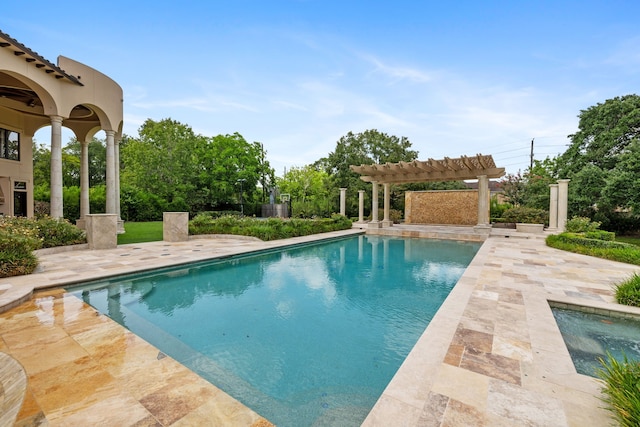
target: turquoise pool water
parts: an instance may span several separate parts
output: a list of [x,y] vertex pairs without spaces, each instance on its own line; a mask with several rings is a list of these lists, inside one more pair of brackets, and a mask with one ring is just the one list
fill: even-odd
[[479,248],[479,243],[366,236],[356,237],[172,268],[73,287],[70,291],[177,360],[279,426],[360,425]]
[[552,311],[575,366],[577,372],[586,375],[597,377],[596,372],[602,366],[598,359],[607,359],[606,355],[608,351],[616,360],[623,361],[623,354],[630,360],[640,361],[640,320],[582,312],[582,311],[552,307]]

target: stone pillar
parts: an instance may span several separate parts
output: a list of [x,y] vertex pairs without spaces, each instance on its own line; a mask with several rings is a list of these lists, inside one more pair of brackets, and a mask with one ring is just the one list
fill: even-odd
[[188,240],[188,212],[163,212],[163,240],[170,242],[179,242]]
[[363,190],[358,190],[359,196],[359,216],[358,223],[364,223],[364,195],[365,191]]
[[118,233],[120,234],[124,233],[124,222],[121,217],[120,192],[120,157],[119,150],[121,137],[120,138],[115,139],[114,153],[115,173],[115,196],[116,210],[118,221]]
[[559,184],[550,184],[550,195],[549,218],[549,224],[548,231],[557,231],[558,227],[558,190]]
[[347,188],[340,188],[340,215],[346,216],[346,192]]
[[490,207],[489,201],[490,197],[489,190],[488,179],[486,175],[480,175],[478,178],[478,224],[473,228],[477,231],[482,232],[490,231],[491,228],[489,215]]
[[116,182],[115,169],[115,144],[114,140],[115,132],[111,130],[106,130],[106,208],[106,213],[115,214],[117,215],[116,202],[116,195],[115,186]]
[[568,187],[569,179],[559,179],[558,182],[558,210],[557,219],[558,223],[557,227],[559,232],[564,232],[566,227],[568,206]]
[[112,249],[117,247],[117,214],[89,214],[85,216],[87,241],[90,249]]
[[379,206],[378,199],[378,182],[373,180],[372,185],[372,213],[371,211],[372,219],[367,226],[370,228],[380,228],[381,224],[378,219],[378,210]]
[[52,218],[63,218],[63,187],[62,156],[62,124],[63,118],[59,116],[50,116],[51,124],[51,161],[50,172],[51,176],[50,193],[50,213]]
[[89,169],[88,148],[89,142],[84,140],[81,144],[81,149],[80,158],[81,162],[80,175],[80,217],[76,222],[77,226],[82,229],[86,229],[86,215],[90,213],[89,190]]
[[393,221],[390,218],[390,183],[384,183],[384,218],[382,222],[382,227],[390,227],[393,225]]

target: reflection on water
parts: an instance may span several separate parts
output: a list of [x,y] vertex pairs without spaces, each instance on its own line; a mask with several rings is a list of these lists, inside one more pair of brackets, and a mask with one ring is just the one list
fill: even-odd
[[479,243],[394,238],[377,236],[359,236],[319,244],[201,264],[88,285],[75,291],[82,298],[278,425],[309,425],[335,419],[339,425],[359,425],[362,421],[479,248]]

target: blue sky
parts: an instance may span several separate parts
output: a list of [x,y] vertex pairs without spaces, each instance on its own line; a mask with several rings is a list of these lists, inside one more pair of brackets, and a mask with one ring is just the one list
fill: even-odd
[[[125,133],[134,137],[143,120],[170,118],[191,126],[195,132],[208,136],[238,132],[249,141],[261,141],[278,176],[285,167],[304,166],[328,154],[343,134],[371,129],[408,138],[421,159],[492,153],[497,164],[513,173],[528,167],[531,142],[534,138],[534,157],[540,159],[565,151],[569,135],[577,130],[579,111],[610,98],[640,92],[640,1],[579,1],[376,1],[322,0],[130,1],[55,3],[36,0],[28,2],[6,2],[0,15],[0,29],[51,61],[63,54],[110,76],[124,88]],[[48,144],[48,130],[35,135],[39,142]]]

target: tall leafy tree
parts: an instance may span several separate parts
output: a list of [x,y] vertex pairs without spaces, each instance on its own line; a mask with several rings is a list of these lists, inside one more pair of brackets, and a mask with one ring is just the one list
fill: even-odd
[[[334,150],[328,156],[317,161],[315,165],[323,168],[332,177],[334,193],[339,187],[344,187],[354,192],[358,190],[371,188],[361,180],[359,175],[350,170],[350,165],[377,164],[389,162],[412,161],[417,158],[418,152],[411,149],[411,142],[405,137],[391,136],[377,130],[373,129],[356,134],[349,132],[339,139]],[[357,198],[348,198],[347,209],[349,215],[357,215]]]
[[[89,181],[90,186],[103,185],[106,183],[106,144],[104,140],[95,137],[88,143]],[[68,159],[78,159],[69,162],[64,168],[68,173],[70,182],[68,185],[65,181],[65,186],[70,185],[80,186],[80,181],[81,143],[75,138],[71,138],[67,144],[63,149],[63,156],[67,156]],[[63,164],[66,159],[63,157]]]
[[333,202],[329,199],[331,188],[330,176],[324,171],[312,165],[308,165],[301,168],[293,167],[286,172],[283,177],[277,180],[279,190],[281,194],[290,194],[291,198],[292,208],[294,215],[307,217],[314,216],[327,216],[331,213],[329,210]]
[[633,141],[637,141],[640,137],[640,96],[633,94],[610,99],[581,111],[579,115],[579,131],[569,136],[571,140],[570,146],[560,157],[558,163],[559,176],[570,178],[588,164],[592,164],[605,171],[613,169],[627,146]]

